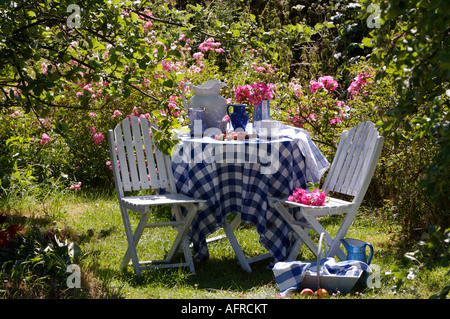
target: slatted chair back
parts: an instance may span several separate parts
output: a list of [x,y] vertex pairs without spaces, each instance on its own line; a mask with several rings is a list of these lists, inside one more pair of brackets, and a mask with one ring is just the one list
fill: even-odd
[[336,154],[323,186],[323,188],[327,193],[331,191],[343,194],[354,196],[353,201],[357,206],[360,204],[366,192],[376,167],[384,140],[379,134],[373,122],[361,122],[349,131],[345,131],[341,136]]
[[[176,190],[172,173],[169,156],[162,153],[156,146],[151,136],[151,128],[146,118],[131,117],[125,119],[112,130],[108,130],[108,136],[110,148],[110,154],[116,187],[119,198],[123,197],[125,192],[152,189],[167,189],[172,193],[176,193]],[[150,121],[150,125],[157,128],[155,124]]]

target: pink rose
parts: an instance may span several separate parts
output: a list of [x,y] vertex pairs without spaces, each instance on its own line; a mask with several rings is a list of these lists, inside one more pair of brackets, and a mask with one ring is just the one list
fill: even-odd
[[45,133],[43,133],[42,136],[40,143],[43,146],[51,140],[49,136]]
[[201,52],[196,52],[198,53],[194,53],[193,56],[196,60],[199,60],[203,58],[204,56],[205,55]]
[[312,80],[310,81],[311,91],[313,93],[314,93],[320,88],[324,88],[324,84],[321,82],[319,82]]
[[119,110],[115,110],[113,114],[112,118],[114,118],[118,116],[121,116],[122,114]]
[[100,132],[95,134],[94,133],[93,138],[96,145],[97,143],[97,145],[101,143],[101,141],[102,143],[104,139],[104,135]]
[[333,78],[334,77],[328,76],[323,76],[318,79],[319,82],[323,83],[324,87],[329,91],[331,91],[335,90],[338,86],[337,80],[336,82]]

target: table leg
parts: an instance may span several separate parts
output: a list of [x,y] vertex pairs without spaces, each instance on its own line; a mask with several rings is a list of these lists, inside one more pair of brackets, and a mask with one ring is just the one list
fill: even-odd
[[[228,239],[240,263],[242,268],[246,271],[250,273],[252,270],[239,244],[234,234],[234,230],[231,226],[226,219],[225,219],[223,223],[223,228]],[[231,223],[234,224],[234,221]],[[240,216],[239,219],[240,221]]]

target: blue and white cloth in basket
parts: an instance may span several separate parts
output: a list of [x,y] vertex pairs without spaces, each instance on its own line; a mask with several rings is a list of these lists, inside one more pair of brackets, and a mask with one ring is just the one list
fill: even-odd
[[[288,262],[277,262],[272,269],[279,287],[281,296],[286,297],[290,295],[299,288],[304,278],[307,274],[311,276],[317,276],[317,262],[299,261],[292,261]],[[320,267],[321,275],[357,276],[361,275],[363,271],[371,271],[370,267],[365,262],[353,260],[338,262],[336,262],[334,258],[328,257],[320,260]]]

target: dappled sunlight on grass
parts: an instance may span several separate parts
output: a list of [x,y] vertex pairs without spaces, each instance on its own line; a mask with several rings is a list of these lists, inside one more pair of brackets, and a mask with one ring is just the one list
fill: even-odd
[[[40,209],[32,217],[27,211],[23,213],[19,210],[12,210],[11,217],[24,223],[34,223],[38,221],[43,225],[53,225],[69,231],[81,247],[83,254],[80,263],[85,288],[94,298],[179,298],[183,299],[200,298],[216,299],[231,298],[277,298],[279,291],[272,271],[267,267],[274,261],[270,258],[251,264],[253,271],[250,275],[243,271],[230,244],[226,238],[210,242],[208,246],[210,257],[207,261],[195,262],[196,274],[191,274],[187,268],[179,268],[143,271],[142,277],[136,277],[131,266],[124,270],[118,269],[127,246],[118,204],[115,195],[106,193],[86,194],[80,193],[75,196],[68,196],[65,201],[56,200],[55,210],[59,209],[62,213],[54,212],[58,219],[50,218]],[[431,271],[421,271],[415,280],[405,281],[400,290],[393,292],[392,288],[395,284],[395,277],[386,275],[392,265],[405,268],[406,261],[403,257],[404,251],[399,247],[395,227],[382,222],[374,213],[363,210],[357,216],[346,237],[355,238],[371,243],[375,249],[372,264],[380,266],[381,288],[363,289],[345,296],[334,295],[328,298],[427,298],[443,287],[446,272],[442,268]],[[175,230],[167,227],[145,231],[137,250],[141,260],[150,259],[163,259],[176,235]],[[242,224],[235,231],[236,237],[247,257],[252,257],[268,252],[259,243],[259,237],[254,226]],[[340,217],[333,216],[322,219],[321,222],[334,236],[340,224]],[[296,260],[315,261],[314,256],[304,245]],[[155,213],[154,219],[163,220],[169,216],[162,210]],[[139,214],[131,214],[131,222],[134,228],[139,220]],[[212,236],[222,235],[224,231],[219,229]],[[298,294],[294,294],[291,298],[306,298]],[[313,240],[317,242],[318,238],[317,234],[312,233]]]

